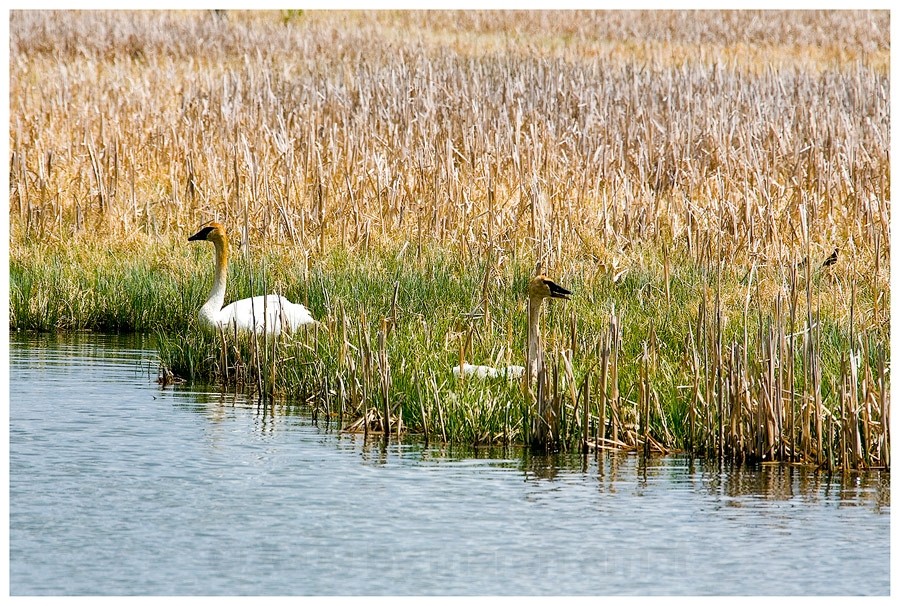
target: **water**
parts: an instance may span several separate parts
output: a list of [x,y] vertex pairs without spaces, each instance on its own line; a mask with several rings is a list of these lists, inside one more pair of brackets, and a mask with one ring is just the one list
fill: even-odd
[[81,594],[440,594],[603,594],[683,595],[732,594],[885,595],[889,593],[889,474],[876,472],[835,478],[777,466],[750,470],[705,468],[677,456],[644,461],[632,456],[542,458],[515,451],[443,450],[414,443],[364,443],[361,438],[314,426],[308,416],[281,407],[274,415],[241,398],[182,387],[162,388],[156,384],[153,345],[140,339],[87,336],[35,338],[10,333],[10,447],[9,514],[10,593],[14,595]]

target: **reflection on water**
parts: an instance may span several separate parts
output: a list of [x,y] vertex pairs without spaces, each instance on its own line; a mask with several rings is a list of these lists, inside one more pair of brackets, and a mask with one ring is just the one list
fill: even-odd
[[610,453],[583,455],[560,454],[547,456],[533,456],[526,451],[516,454],[518,462],[527,479],[551,481],[570,471],[595,474],[601,490],[615,491],[624,479],[634,480],[638,486],[646,487],[653,483],[686,484],[707,495],[739,500],[743,497],[774,501],[789,501],[799,499],[811,502],[826,502],[841,506],[866,506],[879,513],[890,506],[890,474],[877,471],[828,474],[818,473],[807,467],[780,465],[739,466],[727,464],[723,466],[682,456],[654,457],[645,459],[639,455]]
[[10,591],[14,594],[674,594],[887,594],[889,590],[889,472],[828,475],[788,466],[723,467],[678,456],[644,459],[636,456],[559,454],[542,457],[519,449],[424,445],[413,436],[388,442],[340,432],[334,425],[313,424],[308,410],[282,402],[266,407],[241,395],[190,386],[158,387],[152,343],[144,339],[90,335],[29,337],[10,334]]

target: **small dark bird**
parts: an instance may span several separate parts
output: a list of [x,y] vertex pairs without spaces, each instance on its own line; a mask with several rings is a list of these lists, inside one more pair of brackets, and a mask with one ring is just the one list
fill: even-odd
[[831,255],[823,262],[822,267],[824,268],[833,265],[837,262],[838,256],[838,252],[839,252],[838,248],[835,248]]

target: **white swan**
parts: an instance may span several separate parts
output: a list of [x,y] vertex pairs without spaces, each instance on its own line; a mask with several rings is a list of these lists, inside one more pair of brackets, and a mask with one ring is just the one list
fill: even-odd
[[481,365],[475,365],[464,363],[462,367],[458,366],[453,367],[452,372],[456,377],[463,376],[473,376],[477,378],[493,378],[502,377],[510,379],[517,379],[522,377],[526,371],[524,366],[510,365],[503,368],[497,368]]
[[272,294],[239,300],[223,307],[226,287],[229,249],[225,228],[217,222],[208,222],[195,234],[187,239],[191,241],[211,240],[215,247],[216,261],[213,285],[208,299],[199,312],[200,321],[204,327],[215,330],[237,330],[243,332],[255,332],[259,334],[278,335],[284,330],[291,332],[304,325],[317,323],[305,306],[292,303],[282,296]]
[[489,378],[504,377],[510,379],[517,379],[524,376],[528,367],[531,377],[536,376],[542,365],[542,349],[540,341],[540,319],[543,299],[548,298],[568,299],[572,293],[539,272],[529,283],[528,290],[528,334],[526,367],[513,365],[500,368],[465,363],[461,366],[454,366],[452,371],[455,376],[472,376],[478,378]]

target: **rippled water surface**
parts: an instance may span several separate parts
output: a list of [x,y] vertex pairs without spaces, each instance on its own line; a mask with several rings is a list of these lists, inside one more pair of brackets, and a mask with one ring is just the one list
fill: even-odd
[[802,594],[889,594],[889,474],[876,472],[833,477],[785,467],[722,470],[677,457],[642,460],[634,456],[535,458],[516,450],[487,452],[429,447],[416,443],[373,443],[313,424],[307,414],[280,406],[272,413],[238,397],[181,387],[159,388],[152,342],[95,336],[31,337],[10,333],[10,416],[9,545],[11,594]]

